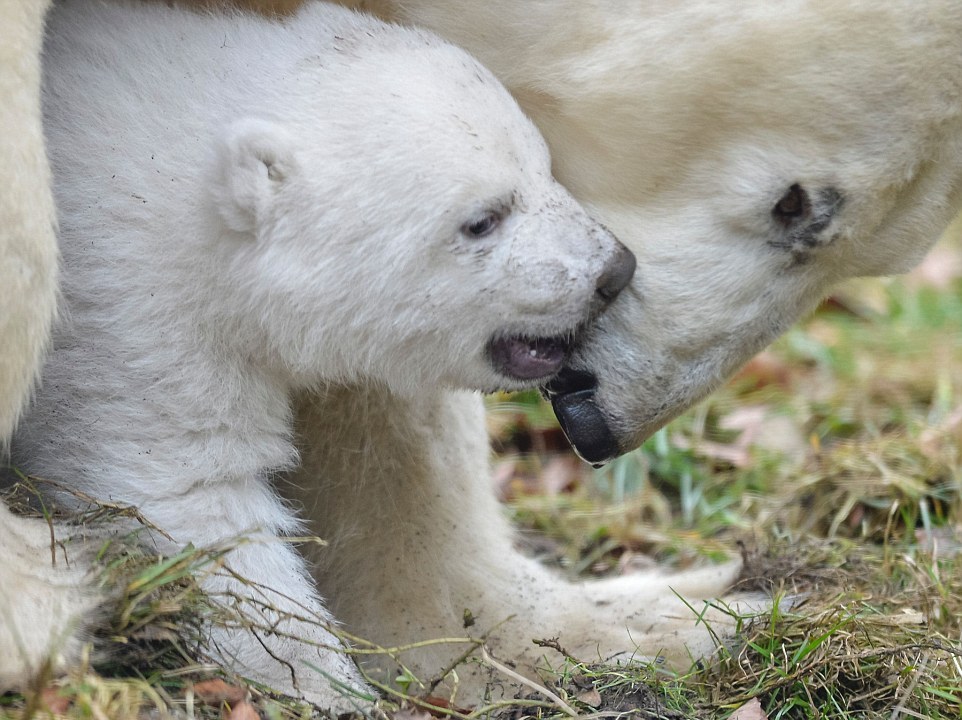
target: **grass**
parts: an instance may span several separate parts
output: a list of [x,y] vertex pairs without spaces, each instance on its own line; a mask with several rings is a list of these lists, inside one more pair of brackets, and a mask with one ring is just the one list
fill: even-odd
[[[962,281],[957,270],[960,243],[949,240],[924,270],[902,280],[861,282],[844,290],[753,362],[726,387],[651,438],[642,448],[595,472],[571,459],[550,412],[534,393],[492,399],[489,417],[497,455],[496,480],[530,551],[572,576],[611,575],[656,562],[681,568],[741,552],[746,560],[741,590],[765,590],[784,600],[769,617],[740,619],[746,643],[682,675],[654,666],[592,666],[567,657],[554,675],[543,678],[554,698],[535,691],[511,707],[447,710],[454,716],[498,715],[512,718],[612,717],[628,713],[640,718],[861,718],[962,718],[962,370]],[[105,584],[122,589],[101,644],[111,650],[58,683],[42,676],[30,692],[0,697],[0,715],[18,718],[61,716],[73,718],[236,717],[242,707],[263,718],[307,718],[312,709],[227,675],[207,660],[198,618],[250,623],[250,617],[223,617],[224,608],[199,591],[199,574],[225,571],[223,552],[188,549],[172,559],[148,556],[133,543],[117,542],[104,549]],[[427,719],[424,707],[437,701],[392,695],[372,714],[408,720]],[[359,653],[381,650],[354,639]],[[103,514],[130,512],[110,507]]]

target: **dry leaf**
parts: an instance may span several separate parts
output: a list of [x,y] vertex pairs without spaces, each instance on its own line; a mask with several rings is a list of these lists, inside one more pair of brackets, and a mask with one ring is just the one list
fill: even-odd
[[911,625],[924,625],[927,620],[926,616],[921,612],[913,608],[902,608],[900,613],[888,616],[892,623],[898,626]]
[[591,707],[596,708],[602,704],[602,699],[600,693],[595,689],[593,688],[583,692],[575,696],[577,700]]
[[550,459],[544,466],[540,474],[540,484],[542,492],[550,497],[555,496],[578,485],[584,476],[586,465],[573,455],[560,455]]
[[792,460],[799,461],[805,458],[810,448],[798,423],[790,417],[774,414],[767,405],[751,405],[738,408],[719,420],[719,426],[723,429],[739,433],[732,443],[722,443],[705,440],[698,440],[693,449],[701,456],[726,462],[737,468],[748,468],[753,464],[752,449],[757,448],[778,453]]
[[736,710],[730,715],[729,720],[768,720],[768,717],[757,698],[753,698]]
[[794,368],[782,358],[769,350],[764,350],[752,358],[734,377],[734,382],[740,386],[747,386],[755,390],[770,386],[786,389],[791,388]]
[[64,715],[70,707],[72,700],[59,694],[59,688],[47,687],[41,691],[41,697],[43,705],[54,715]]
[[229,684],[220,679],[212,679],[193,684],[193,691],[196,697],[204,704],[218,706],[225,702],[233,707],[241,704],[247,696],[246,688]]
[[[428,696],[423,698],[424,701],[436,707],[445,709],[465,715],[470,714],[472,710],[469,708],[465,708],[454,705],[447,699],[439,696]],[[442,711],[435,711],[424,709],[427,712],[438,717],[448,717],[450,716]]]
[[229,714],[227,715],[226,720],[261,720],[258,712],[249,702],[243,701],[232,708]]
[[801,427],[793,418],[772,412],[768,406],[760,405],[754,405],[738,408],[720,420],[720,428],[742,432],[737,442],[746,446],[752,446],[785,455],[803,457],[809,447]]
[[492,473],[492,482],[499,499],[503,502],[512,499],[515,495],[515,490],[513,483],[518,465],[517,461],[512,458],[500,461],[494,465]]

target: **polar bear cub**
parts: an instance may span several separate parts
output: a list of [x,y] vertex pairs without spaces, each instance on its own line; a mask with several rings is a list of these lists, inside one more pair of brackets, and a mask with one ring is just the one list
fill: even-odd
[[[330,620],[295,549],[276,539],[300,529],[298,517],[272,488],[270,478],[298,463],[292,428],[292,396],[311,389],[371,383],[400,398],[434,387],[490,390],[531,385],[555,374],[585,327],[630,280],[635,260],[605,229],[591,219],[551,176],[549,154],[541,137],[493,76],[463,52],[423,32],[395,27],[321,2],[280,23],[244,15],[202,15],[154,4],[67,2],[52,9],[45,48],[44,113],[61,224],[66,321],[59,325],[38,397],[14,441],[15,460],[29,473],[70,483],[87,494],[135,505],[178,544],[214,544],[245,533],[264,539],[233,551],[227,561],[279,610]],[[360,676],[329,631],[287,617],[262,639],[222,630],[215,643],[238,670],[326,705],[341,705],[334,684],[362,687]],[[211,580],[211,590],[244,594],[232,580]]]

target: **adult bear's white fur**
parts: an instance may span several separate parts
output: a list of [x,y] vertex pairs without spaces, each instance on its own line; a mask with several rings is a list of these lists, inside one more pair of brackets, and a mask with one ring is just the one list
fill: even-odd
[[[488,460],[480,398],[457,388],[520,387],[548,377],[557,366],[537,372],[540,344],[510,343],[507,359],[494,352],[503,337],[545,338],[576,335],[630,277],[630,255],[551,178],[549,155],[539,135],[497,80],[462,51],[419,31],[394,28],[334,6],[312,3],[283,25],[251,16],[198,15],[157,4],[92,3],[84,0],[61,3],[51,13],[45,50],[45,117],[61,223],[67,320],[58,327],[40,392],[14,440],[14,458],[23,469],[102,498],[134,505],[176,542],[207,546],[252,533],[257,540],[230,553],[228,563],[278,608],[331,621],[294,547],[276,538],[301,530],[298,518],[272,490],[272,478],[302,500],[312,530],[335,545],[317,556],[320,589],[354,632],[384,645],[463,635],[464,609],[472,610],[494,653],[532,675],[540,656],[530,639],[553,636],[582,657],[637,652],[687,657],[682,637],[698,652],[711,645],[707,629],[669,589],[693,593],[731,578],[732,566],[680,578],[631,578],[587,585],[567,584],[516,552],[483,472]],[[276,624],[277,636],[214,629],[217,646],[227,662],[274,687],[296,690],[322,705],[344,707],[335,685],[362,687],[361,677],[333,634],[314,625],[288,619]],[[464,651],[463,642],[404,653],[405,664],[427,679]],[[486,674],[473,665],[461,671],[461,698],[481,698]],[[297,398],[302,465],[292,439],[292,398]],[[236,581],[211,579],[212,590],[247,593]],[[381,656],[369,664],[393,678],[393,661]]]
[[[32,390],[47,342],[56,304],[57,253],[54,210],[40,119],[40,51],[43,20],[47,4],[42,0],[13,0],[0,5],[0,173],[5,180],[0,195],[0,457],[4,456],[8,440]],[[75,657],[81,645],[76,626],[78,616],[91,612],[94,594],[86,589],[84,566],[70,567],[63,553],[53,565],[50,544],[51,530],[46,524],[14,518],[0,502],[0,649],[0,691],[50,658],[56,667]]]
[[0,448],[4,447],[18,419],[38,373],[41,356],[47,345],[50,326],[55,310],[57,255],[54,230],[55,218],[39,113],[40,62],[38,57],[46,2],[30,0],[12,0],[0,8],[0,27],[4,28],[0,51],[0,130],[0,169],[7,180],[0,196],[0,353]]
[[[545,135],[555,158],[555,175],[636,253],[639,263],[633,286],[596,327],[598,337],[571,365],[595,374],[599,384],[593,402],[614,434],[610,452],[625,451],[706,394],[819,301],[834,283],[855,276],[895,274],[914,266],[962,206],[962,3],[958,0],[894,0],[878,4],[852,0],[830,3],[703,0],[626,7],[580,0],[535,3],[422,0],[381,0],[384,9],[431,29],[474,53],[503,80]],[[797,183],[811,201],[808,214],[787,226],[772,215],[776,204]]]

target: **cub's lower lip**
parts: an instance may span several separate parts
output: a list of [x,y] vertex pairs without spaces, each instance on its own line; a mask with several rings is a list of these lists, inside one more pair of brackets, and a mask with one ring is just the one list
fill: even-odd
[[488,343],[488,355],[494,368],[503,375],[519,380],[528,381],[544,379],[553,375],[559,371],[567,356],[570,343],[562,337],[546,337],[532,338],[521,336],[495,338]]

